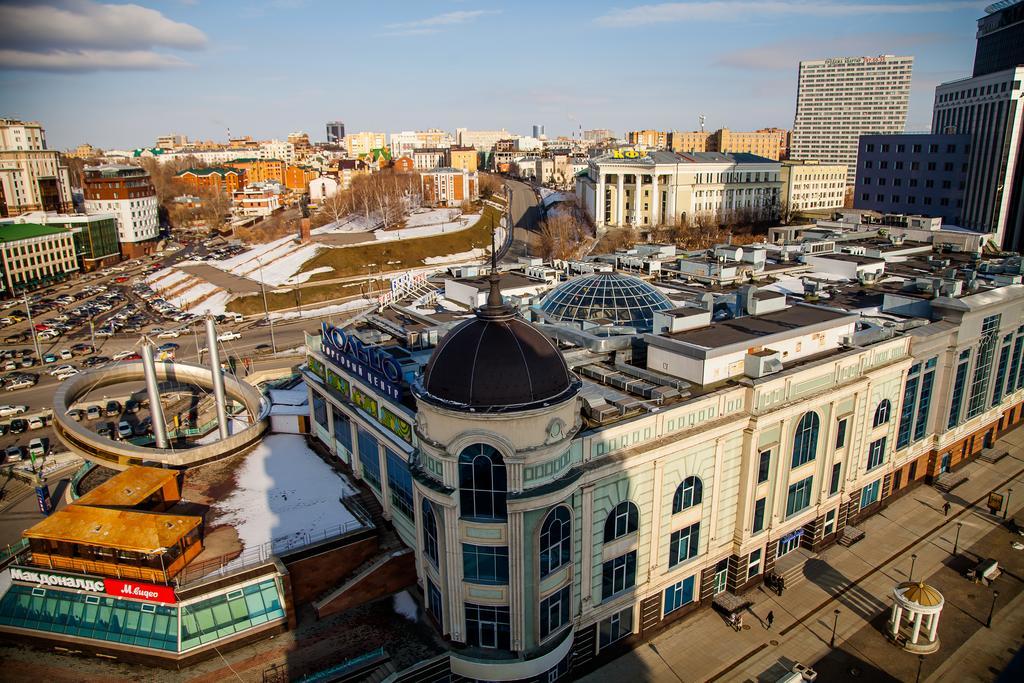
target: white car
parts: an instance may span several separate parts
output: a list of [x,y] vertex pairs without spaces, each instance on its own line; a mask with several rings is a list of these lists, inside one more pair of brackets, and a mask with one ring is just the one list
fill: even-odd
[[18,380],[6,386],[6,391],[13,391],[17,390],[31,387],[35,385],[35,381],[29,380]]
[[72,367],[53,376],[57,379],[61,381],[65,380],[73,376],[81,374],[81,372],[77,369]]
[[218,335],[218,339],[222,341],[227,341],[236,340],[241,338],[241,334],[237,332],[233,331],[229,331]]
[[115,353],[112,357],[112,360],[117,361],[121,360],[136,353],[134,350],[127,350]]
[[121,439],[125,439],[130,438],[133,434],[133,428],[131,424],[126,421],[120,421],[118,425],[117,430],[118,435]]
[[157,337],[160,338],[178,338],[184,332],[181,330],[176,329],[172,330],[167,330],[158,334]]
[[73,365],[65,364],[56,367],[49,370],[49,374],[52,376],[63,374],[76,369]]
[[2,405],[0,408],[0,417],[7,417],[22,414],[28,411],[28,406],[24,405]]

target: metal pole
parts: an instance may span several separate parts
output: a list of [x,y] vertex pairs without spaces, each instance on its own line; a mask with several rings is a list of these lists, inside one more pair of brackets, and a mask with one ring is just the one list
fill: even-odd
[[911,566],[909,574],[908,580],[912,582],[913,578],[914,567],[916,563],[917,556],[916,553],[911,555],[912,561]]
[[954,544],[953,553],[954,556],[957,555],[958,549],[958,542],[960,531],[963,525],[963,522],[958,522]]
[[914,683],[919,683],[920,681],[924,659],[924,655],[918,655],[918,665],[916,678]]
[[992,596],[992,601],[988,618],[986,625],[987,628],[991,628],[994,614],[994,610],[997,599],[999,595],[999,591],[993,591]]
[[34,323],[31,312],[27,292],[23,293],[25,306],[30,328],[30,333],[32,337],[37,358],[40,365],[43,365],[43,358],[39,346],[37,332],[34,328]]
[[223,377],[220,365],[216,331],[213,316],[208,314],[206,318],[206,327],[208,355],[213,382],[214,396],[218,425],[218,429],[221,439],[226,439],[229,435],[226,409],[225,404],[225,393]]
[[150,403],[150,411],[155,441],[157,448],[164,449],[168,448],[168,441],[160,397],[153,353],[153,343],[148,337],[144,337],[141,349],[147,392]]
[[262,261],[261,259],[257,258],[258,265],[260,273],[260,285],[265,311],[266,320],[267,320],[270,331],[271,341],[273,353],[276,355],[277,351],[273,327],[273,322],[269,314],[269,311],[263,278]]
[[1007,493],[1004,510],[1003,511],[1003,519],[1005,520],[1007,517],[1009,507],[1009,503],[1010,499],[1013,489],[1009,488]]
[[831,649],[835,647],[836,634],[839,615],[840,615],[840,610],[835,608],[834,613],[835,617],[831,640],[830,645]]

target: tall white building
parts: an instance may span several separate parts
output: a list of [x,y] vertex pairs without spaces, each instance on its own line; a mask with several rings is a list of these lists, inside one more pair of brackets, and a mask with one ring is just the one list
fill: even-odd
[[46,149],[45,132],[40,123],[0,118],[0,217],[15,216],[25,212],[41,210],[59,212],[64,212],[72,206],[72,198],[68,170],[57,150]]
[[855,183],[858,142],[860,135],[871,133],[898,133],[904,130],[907,116],[913,57],[882,55],[874,57],[848,57],[800,62],[796,114],[792,137],[791,158],[799,160],[815,159],[824,164],[841,164],[847,166],[847,184]]
[[296,158],[295,147],[293,143],[274,139],[268,142],[261,143],[259,147],[259,158],[264,159],[277,159],[289,164],[295,163]]
[[456,133],[457,141],[460,146],[470,146],[475,148],[480,151],[492,151],[499,140],[518,137],[504,129],[495,131],[479,130],[471,130],[464,128],[457,128]]
[[143,168],[137,166],[112,164],[86,168],[84,174],[85,207],[88,214],[113,213],[118,219],[118,237],[123,257],[135,258],[155,251],[159,236],[159,220],[157,195],[149,175]]

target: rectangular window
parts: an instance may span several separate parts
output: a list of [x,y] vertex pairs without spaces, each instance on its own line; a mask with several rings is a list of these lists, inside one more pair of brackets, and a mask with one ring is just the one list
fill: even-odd
[[835,529],[836,510],[834,509],[826,513],[825,520],[823,527],[823,535],[827,536],[833,533]]
[[359,456],[362,467],[362,477],[380,492],[381,489],[381,477],[378,447],[378,442],[372,433],[357,424],[357,438],[359,449]]
[[762,552],[761,548],[756,550],[752,551],[749,557],[747,576],[748,579],[752,578],[760,573],[761,560],[762,556]]
[[918,385],[921,378],[916,376],[915,367],[919,373],[921,363],[919,363],[912,367],[905,388],[897,438],[897,449],[904,448],[910,444],[912,426],[914,414],[916,407]]
[[993,359],[998,340],[998,330],[1002,315],[987,316],[983,321],[981,338],[976,355],[974,375],[972,379],[967,411],[967,419],[977,416],[985,409],[986,398],[991,374]]
[[845,445],[847,431],[848,419],[845,418],[840,420],[837,426],[836,441],[835,449],[843,448]]
[[886,441],[887,437],[883,437],[869,444],[867,471],[870,471],[881,465],[884,461]]
[[937,357],[934,357],[925,364],[926,371],[922,379],[920,394],[917,407],[917,412],[914,429],[914,440],[919,441],[925,437],[930,410],[930,403],[932,395]]
[[603,648],[632,634],[633,608],[631,606],[613,615],[608,619],[601,621],[599,625],[599,639],[600,647]]
[[872,504],[878,500],[880,488],[880,480],[877,480],[863,488],[860,503],[860,508],[862,509]]
[[431,579],[427,578],[428,608],[439,625],[443,623],[443,609],[440,591]]
[[947,428],[952,429],[960,422],[960,416],[966,379],[969,365],[970,351],[966,350],[960,353],[960,361],[955,376],[951,399],[950,410],[947,424]]
[[500,606],[478,605],[465,603],[465,613],[467,644],[483,648],[502,649],[506,650],[510,649],[510,613],[508,607]]
[[838,462],[833,464],[831,475],[829,495],[834,495],[839,492],[841,480],[841,475],[842,463]]
[[636,565],[636,550],[603,563],[602,570],[602,599],[607,599],[635,585]]
[[768,480],[769,474],[771,455],[771,450],[765,450],[760,453],[759,457],[758,474],[757,483],[759,484]]
[[700,529],[700,522],[685,528],[675,531],[671,534],[670,541],[669,568],[671,568],[680,563],[693,558],[697,556],[699,543]]
[[1024,337],[1018,335],[1014,345],[1009,375],[1007,381],[1005,391],[1008,394],[1014,392],[1018,386],[1018,377],[1024,378],[1024,374],[1021,373],[1021,367],[1022,347],[1024,347]]
[[810,506],[811,498],[813,476],[812,476],[790,485],[788,489],[786,512],[787,517],[803,510]]
[[540,601],[540,639],[543,640],[570,620],[569,608],[571,585],[568,585]]
[[755,503],[753,517],[753,524],[752,533],[758,533],[764,529],[766,498],[760,498]]
[[414,519],[412,509],[413,504],[412,485],[411,477],[407,463],[395,453],[389,449],[385,449],[386,453],[388,481],[392,506],[410,520]]
[[1008,368],[1011,348],[1009,341],[1011,336],[1007,334],[1007,339],[1000,352],[998,362],[996,375],[990,407],[998,405],[1001,401],[1003,396],[1003,389]]
[[462,547],[463,551],[464,577],[466,582],[488,585],[504,585],[508,583],[508,548],[504,546],[481,546],[463,543]]
[[664,614],[666,615],[694,601],[694,592],[695,576],[691,576],[666,588],[664,595]]

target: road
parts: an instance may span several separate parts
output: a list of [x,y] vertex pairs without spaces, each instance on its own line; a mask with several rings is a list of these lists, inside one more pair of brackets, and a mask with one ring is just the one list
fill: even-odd
[[503,179],[509,190],[510,212],[513,228],[513,239],[512,244],[506,255],[507,262],[514,262],[518,257],[536,254],[540,244],[540,222],[543,217],[543,212],[538,197],[531,186],[520,181],[509,179]]

